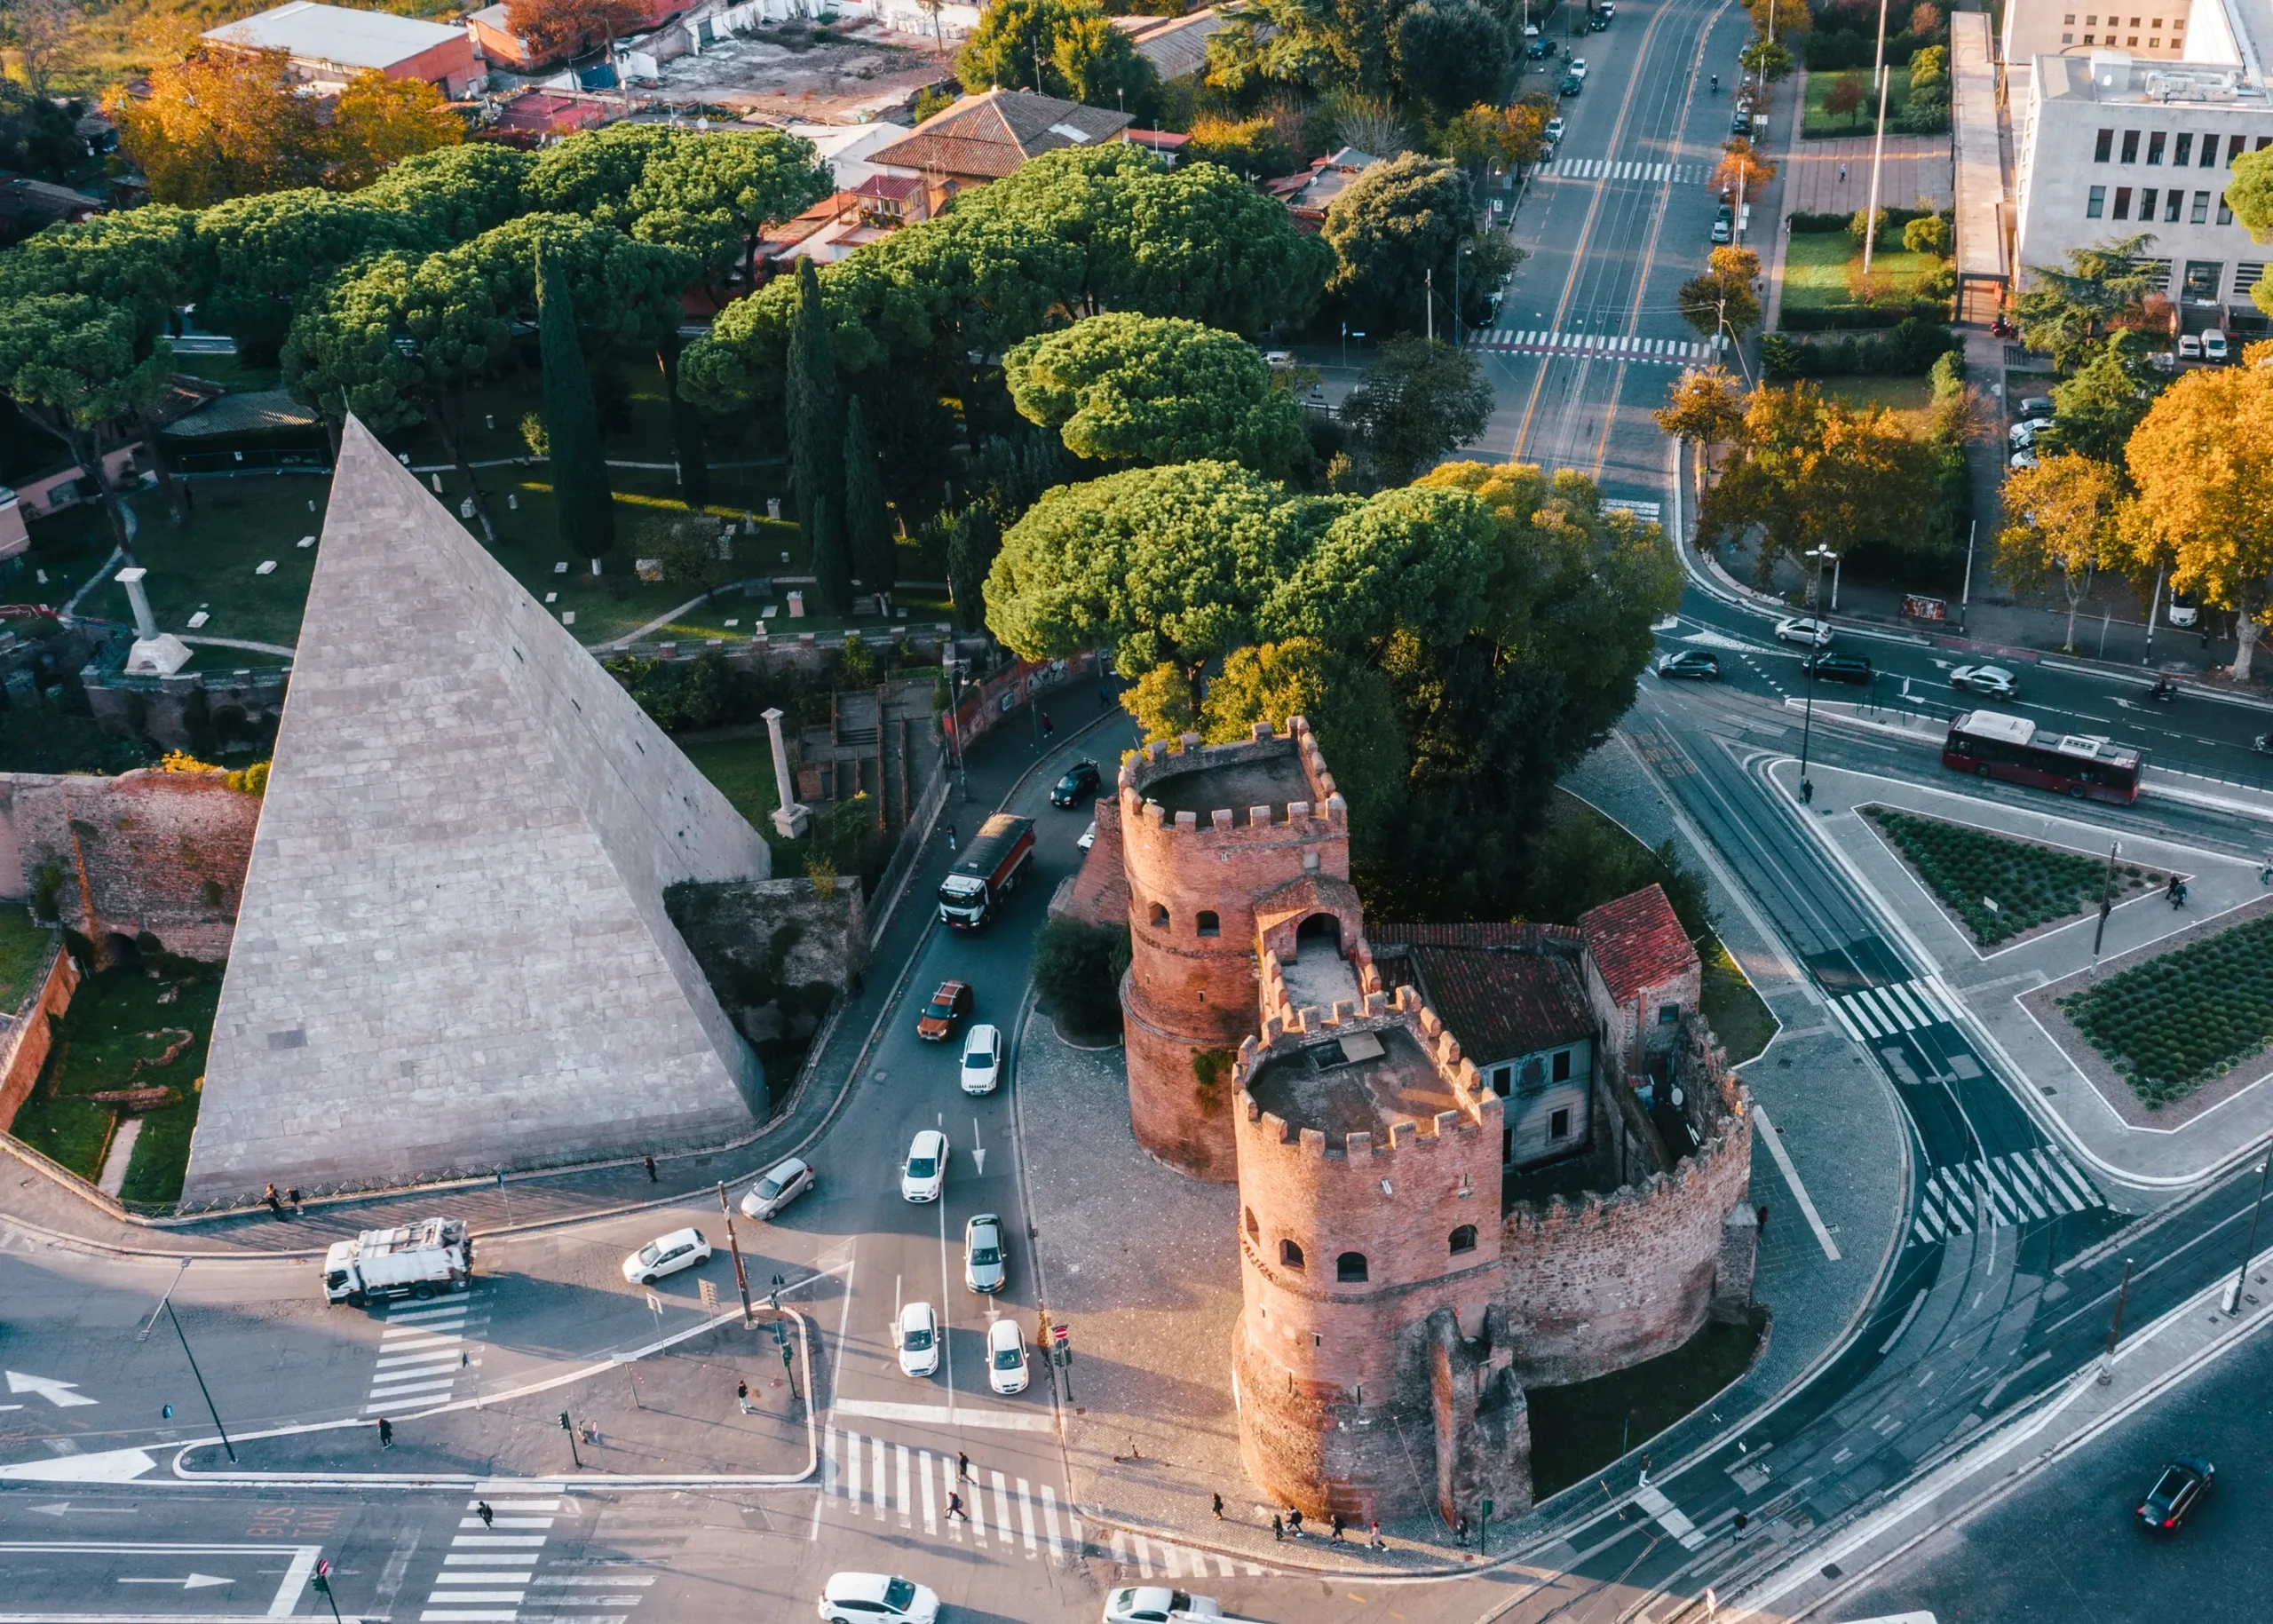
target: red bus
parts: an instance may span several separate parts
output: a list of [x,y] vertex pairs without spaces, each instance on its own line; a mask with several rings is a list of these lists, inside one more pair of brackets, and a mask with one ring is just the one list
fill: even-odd
[[2141,752],[2135,749],[2118,745],[2103,736],[2064,734],[2039,739],[2035,724],[2028,719],[1983,709],[1959,714],[1951,724],[1943,751],[1943,764],[1952,770],[2064,793],[2076,797],[2128,804],[2136,799],[2142,768]]

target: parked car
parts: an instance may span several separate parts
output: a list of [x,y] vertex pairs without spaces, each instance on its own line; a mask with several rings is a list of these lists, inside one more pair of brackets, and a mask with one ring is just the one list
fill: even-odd
[[898,1576],[847,1572],[831,1575],[820,1598],[819,1617],[828,1624],[934,1624],[941,1606],[938,1596],[929,1588]]
[[1544,129],[1545,139],[1550,144],[1559,143],[1564,138],[1566,123],[1563,116],[1558,115],[1548,119]]
[[1062,808],[1072,808],[1097,792],[1099,785],[1099,769],[1096,761],[1085,759],[1075,763],[1057,781],[1050,792],[1049,798],[1053,805]]
[[1818,680],[1841,682],[1859,685],[1867,685],[1873,679],[1873,667],[1868,657],[1845,653],[1818,652],[1809,656],[1802,663],[1803,673]]
[[710,1257],[712,1248],[698,1229],[685,1228],[663,1235],[626,1257],[621,1268],[624,1278],[630,1283],[646,1287],[661,1278],[704,1263]]
[[2032,469],[2039,465],[2037,456],[2033,448],[2024,448],[2013,453],[2009,460],[2009,466],[2014,469]]
[[2200,360],[2203,356],[2202,340],[2198,335],[2182,335],[2178,340],[2176,352],[2180,360]]
[[1221,1605],[1213,1598],[1159,1586],[1142,1586],[1118,1589],[1109,1593],[1105,1604],[1104,1624],[1166,1624],[1171,1618],[1222,1619]]
[[1550,51],[1550,43],[1542,39],[1534,39],[1525,47],[1525,54],[1527,59],[1534,61],[1544,60]]
[[2028,419],[2013,424],[2008,430],[2008,443],[2016,449],[2033,448],[2039,436],[2054,426],[2052,419],[2046,417]]
[[1097,836],[1097,824],[1093,819],[1077,840],[1077,849],[1086,852],[1093,848]]
[[1950,681],[1952,688],[1967,691],[1987,697],[2016,701],[2021,689],[2017,676],[2007,669],[1992,665],[1960,666],[1951,672]]
[[740,1205],[744,1215],[753,1219],[768,1220],[812,1187],[817,1176],[810,1164],[792,1156],[767,1170],[744,1196]]
[[1580,76],[1572,74],[1566,74],[1563,78],[1558,88],[1560,96],[1566,98],[1577,96],[1582,91],[1584,80]]
[[1732,114],[1730,129],[1733,136],[1748,138],[1752,132],[1753,116],[1749,110],[1739,108]]
[[972,1010],[973,999],[969,985],[960,980],[947,980],[939,986],[919,1018],[917,1031],[918,1036],[927,1041],[942,1042],[951,1036],[958,1022]]
[[2204,358],[2208,362],[2222,364],[2229,359],[2229,346],[2226,334],[2221,329],[2207,329],[2200,336]]
[[950,1152],[945,1135],[937,1129],[920,1130],[915,1137],[903,1166],[901,1189],[904,1200],[913,1202],[927,1202],[939,1200]]
[[1590,31],[1597,33],[1607,31],[1611,20],[1608,14],[1597,12],[1589,19],[1588,25]]
[[1002,1032],[995,1026],[982,1024],[972,1026],[966,1037],[960,1064],[960,1080],[962,1091],[973,1095],[990,1095],[998,1086],[1002,1050]]
[[1815,618],[1796,617],[1779,620],[1773,633],[1778,640],[1803,646],[1817,647],[1828,646],[1833,639],[1833,631],[1829,625]]
[[906,1303],[902,1307],[896,1329],[897,1357],[903,1374],[911,1377],[927,1377],[936,1374],[940,1363],[940,1338],[935,1313],[927,1301],[917,1300]]
[[1658,663],[1656,670],[1660,678],[1710,680],[1719,678],[1720,668],[1716,655],[1706,650],[1689,649],[1665,655]]
[[2048,396],[2024,397],[2017,404],[2016,416],[2022,419],[2040,417],[2048,419],[2055,416],[2055,402]]
[[1584,58],[1572,57],[1568,59],[1567,72],[1583,81],[1588,75],[1588,66]]
[[1019,1323],[1014,1316],[1005,1315],[994,1319],[987,1332],[988,1378],[990,1388],[997,1394],[1008,1395],[1024,1391],[1030,1379],[1025,1341]]
[[2216,1471],[2212,1462],[2196,1456],[2179,1456],[2167,1465],[2136,1510],[2142,1525],[2154,1533],[2175,1532],[2214,1490]]
[[1003,1232],[1001,1218],[992,1213],[977,1215],[967,1220],[964,1242],[966,1286],[972,1292],[991,1295],[1003,1289],[1007,1279]]
[[1732,240],[1734,212],[1732,207],[1724,203],[1719,207],[1710,234],[1711,242],[1715,244],[1728,243]]

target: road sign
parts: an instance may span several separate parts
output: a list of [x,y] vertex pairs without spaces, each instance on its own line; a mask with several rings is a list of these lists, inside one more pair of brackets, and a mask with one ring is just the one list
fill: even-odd
[[698,1281],[699,1296],[703,1307],[709,1311],[717,1311],[718,1301],[715,1284],[707,1278]]
[[1052,1326],[1050,1335],[1054,1345],[1060,1347],[1066,1345],[1070,1338],[1070,1327],[1061,1323]]

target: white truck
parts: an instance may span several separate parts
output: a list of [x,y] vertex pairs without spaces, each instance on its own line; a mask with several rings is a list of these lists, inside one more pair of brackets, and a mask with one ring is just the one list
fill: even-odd
[[430,1217],[401,1227],[363,1232],[352,1240],[332,1243],[325,1257],[323,1280],[327,1300],[357,1306],[408,1297],[425,1300],[445,1292],[463,1291],[470,1287],[472,1248],[467,1224],[461,1219]]

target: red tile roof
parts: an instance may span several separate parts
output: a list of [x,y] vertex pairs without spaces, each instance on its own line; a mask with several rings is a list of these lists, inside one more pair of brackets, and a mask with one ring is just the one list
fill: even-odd
[[1660,887],[1655,884],[1588,911],[1580,919],[1579,929],[1612,999],[1623,1005],[1651,986],[1661,985],[1699,967],[1699,959]]
[[1548,923],[1369,924],[1366,936],[1387,979],[1397,981],[1399,960],[1458,1041],[1466,1058],[1481,1066],[1593,1036],[1597,1025],[1576,963],[1580,937],[1574,929]]
[[963,98],[917,126],[907,137],[868,155],[871,165],[986,179],[1006,178],[1034,154],[1070,146],[1093,146],[1112,139],[1132,123],[1128,115],[1042,95],[998,89]]

